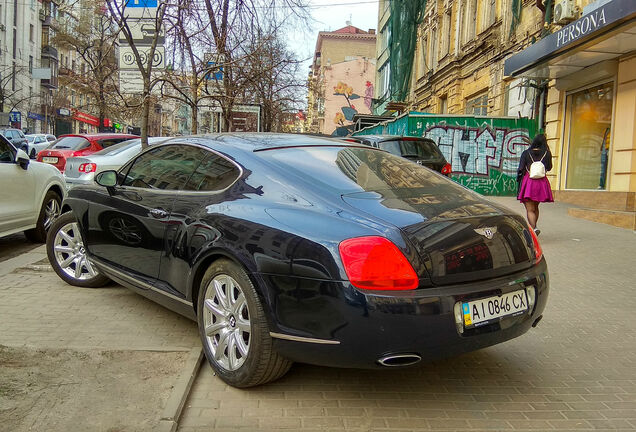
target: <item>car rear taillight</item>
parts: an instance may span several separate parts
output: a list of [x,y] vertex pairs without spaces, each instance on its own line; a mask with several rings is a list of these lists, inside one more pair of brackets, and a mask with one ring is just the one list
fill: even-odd
[[452,168],[451,164],[447,163],[442,167],[441,174],[448,176],[450,176],[452,172]]
[[370,290],[411,290],[418,287],[419,281],[414,269],[402,253],[392,242],[385,238],[376,236],[350,238],[341,242],[339,246],[339,252],[349,281],[358,288]]
[[534,230],[529,225],[529,230],[533,241],[535,253],[535,263],[539,263],[542,257],[542,249],[539,242],[538,238]]
[[94,163],[83,163],[79,165],[78,170],[79,172],[84,173],[88,173],[95,172],[96,170],[96,164]]

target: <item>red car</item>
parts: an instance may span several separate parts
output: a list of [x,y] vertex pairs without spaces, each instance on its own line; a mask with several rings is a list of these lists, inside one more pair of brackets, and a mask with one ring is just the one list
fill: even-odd
[[135,135],[111,133],[98,133],[94,134],[72,134],[62,135],[47,148],[39,152],[37,156],[37,161],[51,164],[58,168],[60,172],[64,172],[67,158],[78,156],[83,156],[91,154],[123,141],[134,138],[139,138]]

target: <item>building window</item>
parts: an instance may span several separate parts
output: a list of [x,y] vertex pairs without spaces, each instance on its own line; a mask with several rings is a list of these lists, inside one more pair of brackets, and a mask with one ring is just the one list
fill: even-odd
[[566,136],[568,136],[568,145],[566,189],[605,190],[606,186],[611,135],[612,114],[614,102],[614,85],[612,81],[568,95],[566,99]]
[[488,95],[489,94],[485,93],[474,98],[470,99],[466,101],[465,112],[466,114],[478,116],[486,116],[488,113]]
[[29,64],[28,69],[29,67],[29,73],[32,73],[33,71],[33,56],[29,56]]
[[428,41],[428,37],[425,37],[420,40],[419,61],[419,66],[418,68],[419,72],[418,79],[425,75],[428,71],[428,51],[427,47]]
[[433,28],[432,33],[431,47],[432,55],[431,62],[431,66],[433,69],[437,67],[438,57],[438,51],[437,28]]
[[480,28],[481,26],[481,31],[485,31],[495,22],[496,8],[496,0],[485,0],[482,11],[482,18]]
[[451,36],[452,11],[449,9],[444,15],[442,28],[441,35],[441,56],[442,58],[448,54],[450,50]]
[[464,33],[465,37],[464,42],[466,43],[474,39],[476,34],[477,14],[477,0],[469,0],[468,5],[467,11],[465,15],[465,29]]
[[448,100],[447,95],[445,95],[441,97],[440,98],[439,108],[440,107],[439,113],[442,114],[448,113]]
[[30,24],[29,27],[29,40],[30,42],[34,42],[34,28],[33,24]]

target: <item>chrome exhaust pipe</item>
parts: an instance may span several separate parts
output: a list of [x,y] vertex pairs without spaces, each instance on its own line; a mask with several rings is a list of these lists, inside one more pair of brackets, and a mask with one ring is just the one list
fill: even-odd
[[384,356],[377,360],[377,363],[383,366],[388,367],[394,367],[407,366],[412,365],[417,363],[421,360],[421,356],[414,354],[411,353],[407,354],[396,354]]

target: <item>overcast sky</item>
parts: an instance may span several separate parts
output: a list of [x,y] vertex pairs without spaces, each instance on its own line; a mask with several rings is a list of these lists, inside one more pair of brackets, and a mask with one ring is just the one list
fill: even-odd
[[[290,45],[301,59],[308,58],[312,58],[314,52],[319,31],[332,31],[346,26],[346,21],[351,21],[352,25],[366,31],[371,28],[373,29],[377,28],[378,0],[309,0],[311,13],[314,19],[312,29],[296,30],[290,39]],[[307,72],[311,62],[309,59],[303,69]]]

